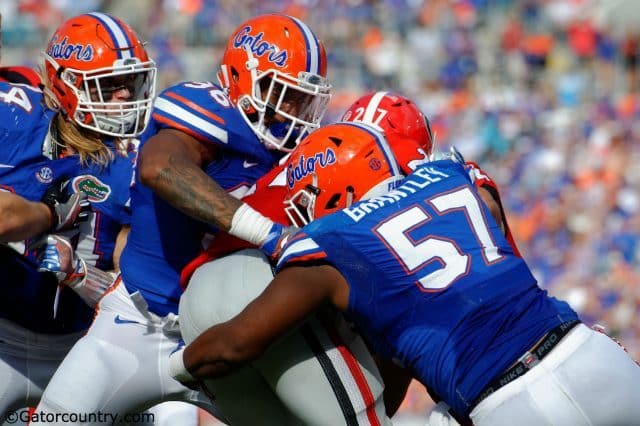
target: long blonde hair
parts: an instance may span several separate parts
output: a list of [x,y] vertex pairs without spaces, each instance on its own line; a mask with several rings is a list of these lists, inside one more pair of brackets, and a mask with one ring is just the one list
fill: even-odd
[[[107,166],[115,157],[114,151],[107,146],[103,141],[104,136],[86,129],[81,128],[75,124],[62,108],[59,102],[50,88],[50,84],[45,71],[39,70],[43,85],[44,100],[47,107],[58,112],[53,120],[51,130],[57,143],[79,155],[80,161],[83,166],[93,164],[103,167]],[[114,139],[115,147],[118,153],[122,152],[120,145],[127,142],[118,139]]]

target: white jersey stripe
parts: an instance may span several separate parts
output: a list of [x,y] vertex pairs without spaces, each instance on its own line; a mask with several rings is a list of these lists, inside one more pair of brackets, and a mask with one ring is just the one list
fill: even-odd
[[377,110],[380,103],[384,97],[388,92],[382,91],[378,91],[373,95],[368,104],[366,108],[361,121],[365,123],[374,123],[375,115]]
[[182,107],[171,102],[165,98],[160,98],[155,99],[154,107],[167,114],[187,123],[201,132],[211,136],[222,143],[228,143],[228,134],[225,129],[217,126],[211,122],[204,119],[187,110]]
[[131,46],[131,42],[119,23],[110,16],[103,13],[95,12],[89,14],[102,22],[110,33],[114,42],[115,42],[117,48],[123,50],[118,50],[118,56],[123,59],[127,59],[132,58],[132,49],[125,49]]
[[306,238],[299,241],[297,241],[288,246],[281,256],[278,262],[278,266],[288,257],[298,254],[319,249],[319,246],[310,238]]

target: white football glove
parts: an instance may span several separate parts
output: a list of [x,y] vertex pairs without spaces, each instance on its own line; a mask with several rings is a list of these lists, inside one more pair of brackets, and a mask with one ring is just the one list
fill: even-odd
[[447,160],[451,160],[455,162],[459,163],[463,165],[465,164],[465,160],[461,153],[453,146],[451,146],[448,152],[443,152],[434,150],[430,157],[430,161]]
[[60,284],[72,287],[84,279],[86,275],[86,267],[85,263],[82,259],[76,258],[74,250],[69,240],[59,235],[49,235],[46,239],[46,243],[40,246],[40,252],[38,258],[38,270],[42,272],[51,272],[55,274],[57,279]]
[[69,240],[59,235],[48,235],[45,244],[40,247],[38,259],[39,266],[38,270],[44,272],[51,272],[55,274],[60,284],[72,288],[89,306],[94,307],[115,281],[116,274],[100,270],[94,266],[88,265],[82,259],[77,258]]

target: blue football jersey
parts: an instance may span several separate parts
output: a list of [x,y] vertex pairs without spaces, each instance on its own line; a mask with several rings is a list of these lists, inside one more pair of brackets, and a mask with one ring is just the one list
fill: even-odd
[[284,249],[277,268],[293,264],[322,262],[330,264],[340,271],[350,286],[348,317],[379,354],[409,368],[422,383],[441,397],[458,413],[466,415],[478,395],[491,380],[509,366],[551,328],[578,316],[569,306],[550,297],[539,287],[524,261],[516,256],[474,188],[462,166],[451,161],[436,161],[421,166],[389,194],[364,201],[307,225]]
[[71,179],[71,191],[76,192],[83,192],[87,195],[92,207],[92,213],[88,221],[80,224],[76,245],[76,254],[87,262],[103,270],[114,270],[113,256],[117,236],[123,225],[129,225],[131,220],[130,194],[137,151],[132,148],[129,152],[117,155],[109,165],[102,167],[94,165],[81,169],[76,176]]
[[[260,142],[239,112],[219,87],[209,82],[189,82],[178,84],[163,91],[155,101],[151,122],[141,139],[142,144],[162,129],[176,129],[190,135],[204,143],[216,145],[218,152],[216,159],[204,168],[205,172],[223,188],[236,197],[241,197],[257,179],[268,171],[275,165],[281,154],[268,148]],[[187,216],[164,201],[136,179],[131,196],[132,218],[131,229],[121,261],[122,278],[129,292],[140,291],[154,313],[161,315],[177,311],[179,298],[182,292],[179,282],[179,275],[182,268],[200,252],[205,231],[211,230],[208,226]]]
[[[70,179],[69,191],[85,191],[92,206],[91,220],[80,225],[80,232],[72,232],[78,253],[86,262],[106,270],[113,269],[113,253],[116,237],[121,225],[129,222],[129,188],[131,184],[135,153],[131,152],[126,156],[118,156],[110,165],[103,167],[81,165],[78,156],[73,155],[58,159],[56,143],[48,129],[56,112],[45,107],[41,91],[27,86],[0,83],[0,164],[0,190],[12,192],[32,201],[40,200],[49,186],[55,181],[63,177]],[[2,247],[0,262],[6,282],[2,287],[3,295],[0,299],[0,317],[13,321],[33,331],[43,333],[68,333],[86,329],[93,317],[93,309],[89,307],[69,288],[61,288],[56,317],[52,317],[57,284],[53,274],[39,273],[36,269],[35,253],[28,252],[28,243],[15,243]],[[112,141],[106,141],[107,145],[113,146]]]

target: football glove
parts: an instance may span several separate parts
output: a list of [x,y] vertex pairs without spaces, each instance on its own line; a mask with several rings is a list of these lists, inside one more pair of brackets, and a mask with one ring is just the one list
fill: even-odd
[[451,146],[448,152],[433,151],[430,157],[430,161],[446,160],[450,160],[465,165],[465,160],[461,153],[453,146]]
[[61,178],[48,188],[41,200],[50,209],[51,215],[51,225],[50,232],[52,233],[72,229],[78,226],[79,223],[87,220],[90,213],[90,204],[85,193],[81,192],[71,194],[67,191],[67,187],[69,180],[65,178]]
[[260,248],[270,259],[277,260],[284,246],[292,235],[293,235],[300,229],[294,226],[285,226],[278,223],[274,223],[267,237]]
[[86,267],[83,260],[75,256],[75,252],[69,240],[61,236],[55,235],[49,235],[37,248],[39,252],[38,257],[38,270],[42,272],[50,272],[54,274],[60,284],[72,287],[79,284],[86,277]]
[[76,257],[73,249],[68,239],[58,235],[50,235],[36,247],[39,265],[38,270],[42,272],[50,272],[54,273],[60,285],[68,286],[82,298],[88,306],[94,307],[116,280],[117,274],[101,270],[94,266],[86,264],[82,259]]

